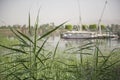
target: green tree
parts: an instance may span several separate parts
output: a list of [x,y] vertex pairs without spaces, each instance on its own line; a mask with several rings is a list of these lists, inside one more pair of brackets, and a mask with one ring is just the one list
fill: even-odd
[[70,30],[70,32],[73,28],[74,27],[70,24],[66,24],[68,25],[65,25],[65,29]]
[[82,29],[84,30],[87,30],[88,25],[82,25]]
[[97,29],[97,25],[95,24],[91,24],[90,26],[89,24],[89,29],[92,30],[96,30]]
[[101,29],[104,30],[105,30],[106,26],[105,25],[101,25]]

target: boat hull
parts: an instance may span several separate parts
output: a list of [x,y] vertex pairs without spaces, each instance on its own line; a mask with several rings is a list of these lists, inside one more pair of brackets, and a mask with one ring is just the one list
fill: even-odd
[[102,34],[100,34],[92,32],[82,32],[76,31],[72,31],[70,32],[62,33],[61,36],[61,38],[70,39],[99,39],[112,38],[118,38],[118,36],[116,35]]

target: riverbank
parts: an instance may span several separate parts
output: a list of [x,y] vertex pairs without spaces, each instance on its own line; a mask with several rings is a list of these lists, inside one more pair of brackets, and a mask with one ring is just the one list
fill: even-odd
[[[41,50],[41,52],[37,58],[36,56],[37,62],[35,65],[34,61],[34,54],[21,54],[20,52],[16,52],[12,53],[13,52],[8,52],[7,54],[0,56],[0,76],[1,80],[13,79],[14,80],[19,79],[23,80],[24,79],[29,79],[34,80],[33,75],[36,76],[35,79],[48,80],[119,80],[120,78],[120,66],[120,58],[119,60],[120,54],[120,49],[115,49],[110,52],[112,53],[107,53],[107,55],[102,55],[106,53],[101,53],[101,52],[97,47],[90,43],[88,44],[86,44],[78,48],[70,48],[64,51],[59,51],[56,45],[56,48],[51,51],[52,50],[48,49]],[[95,49],[94,52],[90,53],[93,48]],[[86,53],[86,51],[87,50],[90,52]],[[35,66],[36,65],[37,69],[36,71]]]

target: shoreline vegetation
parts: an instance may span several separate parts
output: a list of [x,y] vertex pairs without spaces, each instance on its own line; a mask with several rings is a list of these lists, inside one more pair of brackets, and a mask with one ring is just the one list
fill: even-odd
[[[47,40],[49,39],[49,35],[50,35],[57,30],[62,28],[61,27],[67,22],[65,22],[47,31],[39,36],[38,34],[39,32],[39,23],[38,25],[39,19],[39,11],[35,22],[35,26],[33,27],[32,28],[30,24],[31,22],[30,15],[29,13],[28,23],[29,21],[28,29],[28,33],[26,34],[21,31],[17,29],[10,28],[10,29],[16,38],[18,42],[16,42],[13,44],[8,45],[0,44],[0,47],[5,49],[5,54],[0,53],[0,76],[1,80],[120,80],[120,54],[120,49],[118,48],[113,49],[108,55],[104,55],[99,48],[99,44],[97,43],[90,42],[82,45],[83,46],[78,46],[64,50],[65,51],[59,51],[58,49],[60,42],[59,40],[56,46],[52,51],[44,47],[47,46]],[[39,42],[42,42],[42,44],[39,44]]]
[[[23,33],[28,35],[29,30],[28,26],[24,25],[23,26],[19,25],[15,24],[17,25],[9,26],[11,25],[5,26],[0,26],[0,34],[6,36],[10,37],[14,36],[14,35],[10,29],[8,28],[13,28],[18,30],[22,32]],[[120,25],[116,24],[106,25],[101,24],[103,25],[100,25],[102,29],[103,34],[104,33],[108,32],[118,35],[120,38]],[[59,34],[68,30],[74,30],[78,31],[80,26],[79,25],[65,24],[63,25],[58,29],[54,32],[55,34],[59,35]],[[44,34],[44,33],[49,31],[50,30],[54,29],[56,27],[54,23],[49,23],[51,24],[43,24],[39,26],[38,27],[38,35]],[[84,31],[88,31],[97,32],[98,30],[97,24],[93,24],[87,25],[86,24],[82,25],[83,32]],[[34,26],[30,26],[32,30],[34,30]]]

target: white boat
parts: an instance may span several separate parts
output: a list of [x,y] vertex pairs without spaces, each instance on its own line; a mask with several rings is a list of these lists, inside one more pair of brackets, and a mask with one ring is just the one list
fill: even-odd
[[61,34],[62,39],[63,38],[70,39],[86,39],[95,37],[96,32],[95,34],[95,32],[81,31],[68,31],[66,32]]
[[61,38],[70,39],[98,39],[111,38],[118,38],[118,35],[111,34],[107,33],[103,34],[94,32],[86,31],[68,31],[66,32],[61,34]]
[[[79,20],[81,24],[81,26],[80,26],[80,31],[67,31],[67,32],[63,33],[61,35],[62,38],[66,38],[66,39],[96,39],[96,38],[101,39],[101,38],[118,38],[118,36],[117,35],[111,34],[110,33],[106,33],[104,34],[102,33],[101,27],[99,27],[99,25],[101,21],[101,19],[103,15],[107,3],[107,1],[106,1],[102,13],[98,23],[98,26],[99,28],[98,29],[100,30],[98,32],[91,32],[91,31],[83,31],[81,26],[82,26],[81,15],[79,15],[79,18],[80,20]],[[80,4],[78,4],[78,7],[79,7],[79,13],[80,13]],[[79,1],[79,0],[78,0]],[[78,2],[79,3],[79,2]]]

